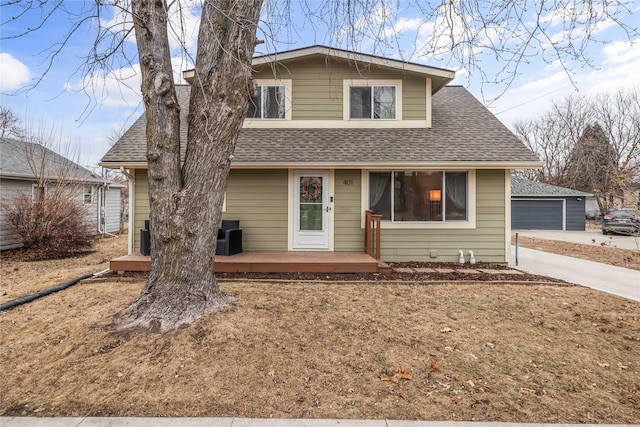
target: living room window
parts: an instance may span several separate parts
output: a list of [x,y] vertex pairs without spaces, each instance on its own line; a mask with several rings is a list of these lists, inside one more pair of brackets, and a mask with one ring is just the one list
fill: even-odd
[[246,117],[256,119],[286,119],[286,90],[284,85],[264,85],[256,87],[259,94],[250,101]]
[[369,207],[374,213],[382,215],[383,221],[396,222],[444,222],[469,221],[469,173],[465,171],[385,171],[383,172],[369,172]]
[[401,81],[397,80],[344,80],[344,120],[397,120],[401,119]]

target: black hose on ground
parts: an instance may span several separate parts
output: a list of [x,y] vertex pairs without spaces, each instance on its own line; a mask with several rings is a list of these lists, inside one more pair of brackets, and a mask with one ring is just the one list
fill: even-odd
[[78,277],[64,283],[58,286],[37,292],[37,293],[30,295],[14,300],[8,302],[0,305],[0,311],[4,310],[27,303],[67,288],[76,284],[82,280],[92,277],[96,274],[90,273]]

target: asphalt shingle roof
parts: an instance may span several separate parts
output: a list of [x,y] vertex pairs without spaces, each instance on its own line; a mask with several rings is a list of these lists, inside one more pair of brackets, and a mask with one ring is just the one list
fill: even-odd
[[[234,155],[236,164],[302,164],[306,163],[347,164],[389,164],[408,163],[423,164],[484,162],[488,163],[538,163],[537,157],[489,111],[462,86],[446,86],[432,97],[432,128],[368,129],[336,128],[294,129],[289,128],[269,129],[245,128],[241,130]],[[146,162],[145,119],[143,114],[102,159],[102,163],[114,165]],[[181,107],[181,139],[186,142],[189,86],[177,86],[178,96]]]
[[513,196],[536,196],[540,195],[553,196],[589,196],[592,194],[567,188],[552,185],[529,180],[524,178],[516,177],[512,177],[511,184],[511,192]]
[[0,138],[0,177],[5,178],[36,179],[36,174],[41,175],[40,178],[51,179],[55,180],[61,177],[73,181],[103,183],[104,179],[72,161],[39,144],[14,139]]

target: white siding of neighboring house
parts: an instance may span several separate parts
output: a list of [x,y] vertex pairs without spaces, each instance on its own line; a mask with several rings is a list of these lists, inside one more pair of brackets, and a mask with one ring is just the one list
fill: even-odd
[[[103,231],[99,227],[99,211],[100,205],[99,201],[100,193],[98,185],[93,184],[93,198],[91,203],[84,203],[84,185],[78,185],[77,190],[73,198],[84,205],[92,234],[99,234]],[[106,207],[105,212],[106,232],[111,233],[115,233],[120,232],[120,188],[108,188],[106,195]],[[31,196],[32,192],[33,181],[9,179],[2,179],[0,185],[0,199],[7,201],[20,192]],[[0,208],[0,250],[6,250],[22,247],[20,236],[13,229],[4,218],[4,214]],[[49,186],[47,191],[53,191],[53,186]]]
[[[7,179],[0,179],[0,201],[4,203],[20,192],[31,194],[32,190],[32,182],[30,181]],[[0,250],[7,250],[21,247],[22,243],[20,237],[11,226],[4,218],[4,209],[0,209]]]
[[93,189],[93,198],[91,203],[84,203],[84,185],[80,185],[75,193],[74,198],[77,202],[84,204],[84,206],[87,212],[87,220],[92,234],[99,234],[98,224],[98,220],[99,216],[98,211],[98,188],[96,185],[92,185]]
[[121,231],[121,222],[120,218],[121,212],[121,189],[111,187],[106,189],[105,206],[105,217],[106,227],[105,231],[108,233],[117,233]]

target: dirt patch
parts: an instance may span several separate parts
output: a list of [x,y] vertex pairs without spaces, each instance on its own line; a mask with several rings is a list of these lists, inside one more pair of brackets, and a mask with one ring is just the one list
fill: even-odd
[[181,416],[459,420],[555,423],[637,423],[640,406],[640,303],[578,287],[546,285],[441,284],[437,285],[224,283],[223,291],[239,295],[239,300],[226,310],[164,335],[114,333],[110,326],[112,315],[133,300],[140,291],[143,283],[84,283],[38,301],[0,313],[2,337],[0,414],[7,416]]
[[[640,270],[640,251],[626,250],[595,242],[591,245],[579,244],[568,242],[524,237],[520,236],[518,240],[520,246],[543,251],[607,264],[636,270]],[[515,239],[512,239],[512,243],[515,244]]]
[[93,251],[79,254],[70,258],[39,261],[26,261],[30,256],[29,252],[22,249],[0,252],[0,303],[2,303],[55,286],[87,273],[93,273],[108,269],[110,259],[127,254],[127,235],[115,237],[96,238]]
[[[219,314],[206,316],[189,326],[162,335],[113,332],[113,315],[134,300],[144,284],[140,276],[130,275],[124,281],[86,282],[25,305],[0,312],[0,370],[1,374],[0,415],[8,416],[181,416],[459,420],[555,423],[637,423],[640,409],[640,303],[576,286],[537,282],[545,279],[528,275],[510,276],[508,267],[482,264],[459,266],[452,273],[420,272],[365,276],[289,275],[275,279],[332,280],[336,283],[245,283],[237,280],[220,284],[225,292],[240,296],[237,302]],[[4,301],[56,285],[81,274],[105,269],[110,258],[126,253],[126,236],[97,241],[96,252],[68,260],[28,262],[3,254],[0,292]],[[409,263],[399,267],[444,268],[450,265]],[[520,284],[483,282],[503,276]],[[427,277],[433,280],[457,280],[453,283],[422,284]],[[545,250],[556,251],[564,242],[553,242]],[[487,267],[500,271],[494,276],[479,271]],[[593,260],[613,263],[618,257],[606,257]],[[339,282],[340,277],[361,283]],[[395,279],[406,283],[385,283]]]

